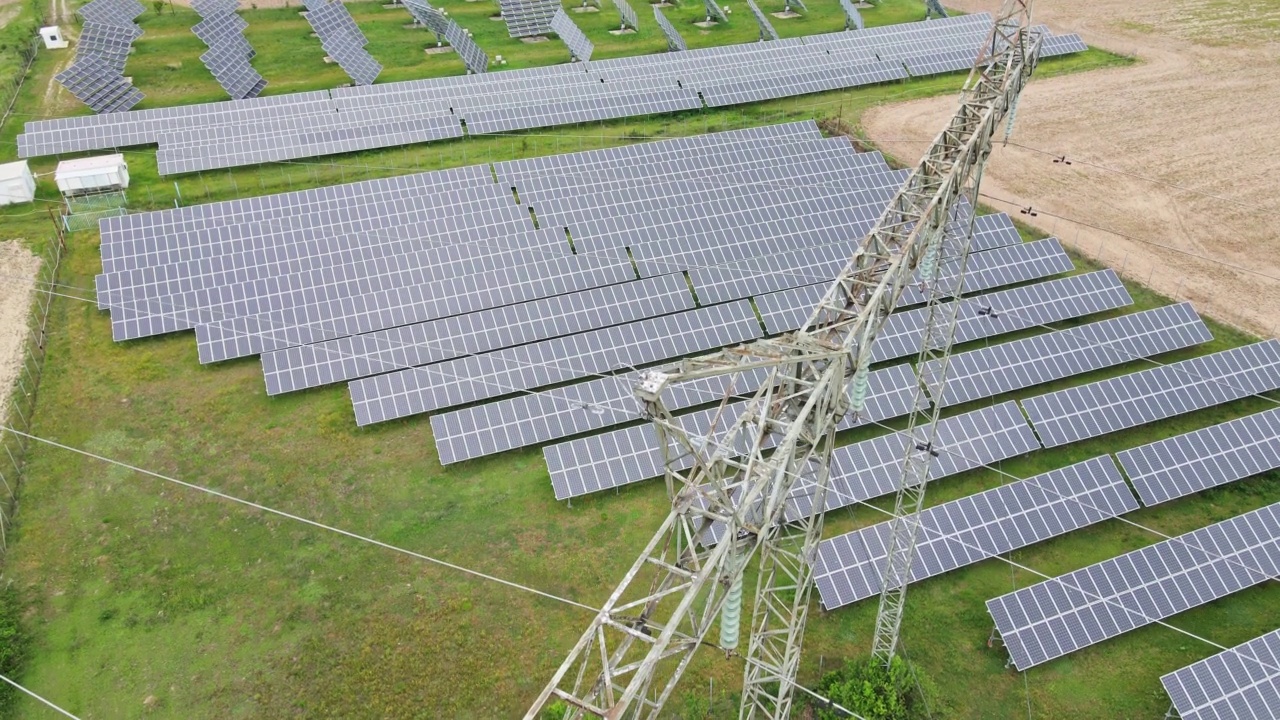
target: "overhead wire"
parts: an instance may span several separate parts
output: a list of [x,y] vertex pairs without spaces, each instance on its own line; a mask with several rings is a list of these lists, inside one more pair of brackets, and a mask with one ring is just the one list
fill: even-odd
[[2,681],[54,711],[63,716],[75,720],[80,720],[77,716],[68,711],[42,696],[0,673],[0,681]]
[[[125,469],[138,474],[167,482],[226,501],[332,533],[417,559],[476,578],[598,614],[603,611],[593,606],[543,590],[399,546],[302,516],[194,483],[182,480],[126,462],[29,433],[1,424],[0,429],[32,441]],[[855,718],[862,718],[858,714],[787,677],[787,684]],[[0,678],[56,709],[61,709],[7,678]],[[746,663],[753,661],[741,655]],[[63,711],[69,717],[75,717]]]

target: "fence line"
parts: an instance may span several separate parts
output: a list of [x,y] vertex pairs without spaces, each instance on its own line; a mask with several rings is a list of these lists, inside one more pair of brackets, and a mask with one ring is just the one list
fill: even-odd
[[[43,370],[48,337],[48,324],[61,263],[65,252],[65,234],[59,229],[57,236],[51,239],[40,266],[27,323],[27,336],[24,342],[21,368],[14,380],[6,410],[8,426],[26,433],[31,433],[38,389]],[[13,527],[13,518],[17,512],[28,444],[27,438],[0,430],[0,497],[0,560],[6,554]]]
[[[23,63],[21,71],[13,78],[8,81],[2,93],[7,93],[7,101],[0,101],[5,105],[5,109],[0,118],[0,128],[4,127],[13,113],[21,89],[30,72],[42,41],[37,34],[21,52]],[[36,28],[42,26],[46,17],[44,9],[38,1],[32,4],[36,11]],[[4,94],[0,94],[0,98],[6,97]]]

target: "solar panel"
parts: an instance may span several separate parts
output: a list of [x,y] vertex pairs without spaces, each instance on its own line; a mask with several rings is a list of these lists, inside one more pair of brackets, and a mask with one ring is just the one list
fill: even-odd
[[[1011,401],[939,420],[934,446],[938,451],[931,465],[929,477],[935,480],[1037,450],[1041,447],[1015,403]],[[832,453],[830,483],[826,498],[826,510],[830,511],[894,492],[898,489],[907,444],[911,440],[903,433],[894,433],[839,447]],[[788,520],[798,519],[812,511],[812,480],[801,479],[793,488],[786,513]]]
[[561,7],[550,21],[550,27],[561,39],[568,46],[573,58],[582,62],[589,61],[594,49],[593,44],[569,17]]
[[550,21],[561,7],[557,0],[499,0],[501,15],[506,23],[510,36],[514,38],[537,36],[551,32]]
[[[919,515],[919,537],[911,569],[911,582],[917,582],[1070,532],[1139,508],[1138,504],[1111,458],[1105,455],[928,508]],[[881,594],[892,521],[886,521],[820,542],[814,566],[814,579],[824,610],[830,611]]]
[[[609,376],[541,392],[518,395],[508,399],[433,416],[431,422],[441,464],[448,464],[642,419],[633,389],[639,379],[635,372],[621,375]],[[722,399],[731,389],[737,394],[758,388],[768,375],[762,370],[757,370],[688,382],[669,389],[663,398],[670,410],[679,410]]]
[[[843,243],[834,243],[782,253],[769,257],[755,257],[715,267],[702,267],[689,270],[690,278],[702,302],[717,302],[724,298],[763,294],[783,289],[830,281],[843,269],[859,244],[860,239],[850,239]],[[994,287],[1028,281],[1070,271],[1075,267],[1058,240],[1051,238],[972,254],[969,258],[964,283],[965,295]],[[958,268],[955,262],[943,262],[937,293],[948,294],[953,289]],[[908,287],[901,296],[899,308],[923,302],[925,298],[915,287]]]
[[230,13],[235,13],[239,8],[239,0],[192,0],[191,7],[202,17],[207,18],[219,15],[224,15]]
[[759,327],[749,303],[739,302],[703,308],[475,356],[350,382],[349,386],[359,426],[440,409],[628,367],[725,346],[760,337]]
[[865,29],[865,24],[857,8],[851,0],[840,0],[843,9],[846,15],[846,29],[855,28],[859,30]]
[[1261,342],[1023,400],[1022,404],[1046,447],[1053,447],[1143,424],[1280,388],[1280,340]]
[[[1181,303],[1030,337],[951,356],[943,397],[932,399],[947,406],[994,396],[1103,368],[1118,365],[1207,342],[1213,337],[1189,303]],[[932,378],[941,372],[941,361],[925,363],[921,372],[923,377]]]
[[1180,720],[1248,720],[1280,717],[1280,630],[1276,630],[1161,677],[1161,682],[1170,698]]
[[607,286],[479,312],[296,347],[262,356],[262,360],[269,396],[455,358],[464,354],[484,352],[693,308],[694,302],[681,275],[667,276]]
[[623,28],[638,29],[638,18],[635,11],[626,0],[613,0],[614,5],[618,9],[621,20],[621,24]]
[[204,19],[192,27],[193,31],[210,49],[199,57],[212,75],[230,96],[237,99],[256,97],[268,84],[248,62],[256,54],[242,34],[248,23],[235,13],[237,3],[233,0],[218,4],[207,3],[198,8]]
[[446,27],[445,38],[462,59],[468,71],[473,74],[487,73],[489,60],[487,55],[474,40],[469,32],[450,19]]
[[357,85],[371,85],[383,68],[364,48],[368,41],[358,27],[342,1],[323,2],[314,0],[308,6],[307,19],[318,36],[325,51],[351,78]]
[[94,0],[81,7],[76,11],[86,22],[105,23],[124,26],[132,24],[137,17],[145,12],[145,7],[136,0]]
[[727,17],[724,12],[717,3],[717,0],[704,0],[704,5],[706,9],[706,22],[727,22]]
[[1052,57],[1086,51],[1088,48],[1078,34],[1073,33],[1067,35],[1047,37],[1042,41],[1040,57]]
[[415,21],[431,30],[440,40],[444,40],[450,20],[444,13],[438,9],[433,7],[424,0],[403,0],[403,3],[413,17]]
[[111,113],[127,110],[142,100],[143,96],[123,75],[133,40],[142,35],[142,30],[132,20],[143,11],[141,4],[133,0],[94,0],[78,11],[85,20],[77,42],[74,62],[66,69],[56,75],[54,79],[79,100],[97,113]]
[[653,5],[652,8],[656,22],[666,39],[669,52],[687,51],[688,47],[682,37],[676,29],[665,16],[657,5]]
[[1117,457],[1145,505],[1150,506],[1241,479],[1280,467],[1280,410],[1268,410],[1117,453]]
[[1017,669],[1024,670],[1268,580],[1280,573],[1280,502],[989,600],[986,605]]
[[[543,448],[544,456],[557,501],[658,477],[665,472],[661,447],[652,423],[648,423],[598,435]],[[844,429],[872,421],[879,421],[904,415],[911,410],[918,382],[908,363],[870,373],[869,389],[865,413],[856,420],[848,416],[839,426]],[[677,422],[692,436],[720,436],[730,427],[746,406],[745,400],[727,404],[722,411],[717,407],[677,417]],[[691,457],[675,457],[676,465],[682,469],[691,466]],[[706,397],[701,402],[716,401],[715,397]],[[674,455],[680,450],[673,446]]]
[[969,70],[977,59],[977,51],[973,49],[961,49],[904,58],[904,62],[910,75],[917,77]]
[[780,38],[776,31],[763,13],[753,0],[746,0],[747,4],[755,18],[759,26],[761,40],[779,40]]

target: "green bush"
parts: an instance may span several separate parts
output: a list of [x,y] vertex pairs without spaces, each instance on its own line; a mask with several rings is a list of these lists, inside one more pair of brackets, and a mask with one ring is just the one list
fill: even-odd
[[[18,675],[26,653],[27,643],[20,624],[21,606],[17,592],[9,585],[0,586],[0,674],[13,679]],[[0,716],[6,716],[15,704],[17,691],[7,683],[0,683]]]
[[539,720],[563,720],[568,710],[568,706],[564,701],[558,700],[544,706],[539,715]]
[[[911,666],[900,657],[895,657],[888,667],[871,657],[860,661],[847,661],[843,667],[824,676],[817,689],[819,693],[837,704],[870,720],[921,720],[928,717],[925,685],[918,683]],[[815,702],[812,706],[814,716],[820,720],[842,720],[846,717],[844,713],[833,708],[824,707]]]

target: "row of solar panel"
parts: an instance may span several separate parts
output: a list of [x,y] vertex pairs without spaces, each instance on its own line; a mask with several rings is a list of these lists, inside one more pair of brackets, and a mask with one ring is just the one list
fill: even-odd
[[172,115],[142,115],[118,128],[53,121],[31,123],[19,140],[22,157],[150,142],[158,142],[160,172],[168,174],[359,150],[461,136],[463,123],[472,135],[697,108],[703,104],[720,105],[904,78],[903,59],[975,47],[990,27],[989,16],[969,16],[950,20],[899,26],[873,32],[807,38],[805,43],[774,43],[763,55],[755,45],[738,46],[735,52],[664,55],[592,63],[588,72],[526,71],[381,85],[364,94],[335,90],[326,102],[317,103],[309,96],[295,105],[276,101],[279,112],[252,118],[241,117],[235,108],[195,106],[176,127],[166,120]]
[[[1210,339],[1206,328],[1188,304],[1156,309],[956,355],[952,358],[953,372],[947,383],[948,395],[944,405],[954,404],[957,395],[968,401],[991,397],[1022,388],[1195,345]],[[559,499],[567,487],[604,489],[656,477],[663,472],[661,448],[650,425],[643,425],[549,447],[544,450],[552,483]],[[712,418],[704,412],[686,416],[686,431],[702,436],[710,435]],[[909,397],[896,414],[886,415],[871,410],[877,421],[909,412]],[[1005,305],[1000,311],[1007,314],[1019,314],[1020,308]],[[926,375],[937,371],[926,364],[923,371]],[[919,330],[912,336],[917,346],[921,340]],[[1115,281],[1125,300],[1129,297]],[[994,374],[997,379],[991,382],[986,373]],[[909,387],[917,385],[913,375]]]
[[257,98],[268,83],[249,63],[256,53],[242,33],[249,24],[237,14],[238,0],[225,0],[221,2],[203,2],[192,6],[202,17],[201,21],[192,27],[192,32],[209,46],[209,51],[201,55],[201,61],[228,94],[235,99]]
[[76,45],[75,57],[71,65],[56,75],[55,80],[79,100],[99,114],[116,113],[128,110],[143,99],[143,94],[125,78],[124,73],[132,42],[142,35],[142,30],[133,20],[145,11],[139,0],[93,0],[77,11],[84,20]]
[[341,0],[306,0],[306,18],[320,40],[322,46],[331,59],[339,65],[357,85],[371,85],[380,73],[382,66],[364,48],[368,41]]

